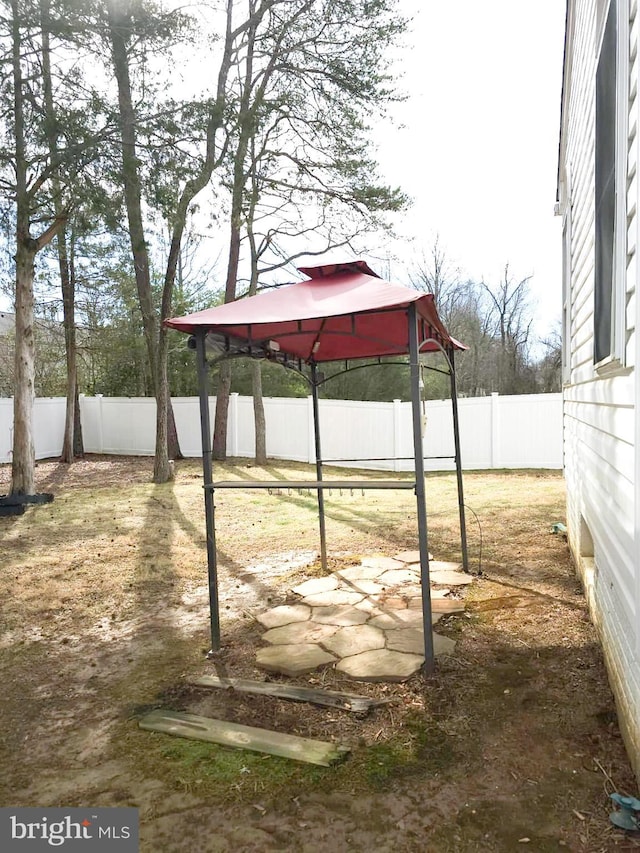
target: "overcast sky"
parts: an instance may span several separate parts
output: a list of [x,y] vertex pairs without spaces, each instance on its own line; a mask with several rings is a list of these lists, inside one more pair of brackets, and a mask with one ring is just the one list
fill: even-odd
[[405,88],[411,96],[395,110],[396,118],[406,126],[402,129],[378,131],[381,161],[387,180],[401,184],[414,199],[414,206],[402,222],[405,232],[416,239],[408,254],[430,248],[437,233],[451,260],[469,276],[495,282],[508,262],[516,278],[532,275],[531,287],[538,304],[537,326],[540,333],[560,315],[561,289],[561,224],[554,214],[562,73],[565,4],[560,0],[537,0],[532,4],[509,0],[458,0],[451,2],[400,0],[400,6],[414,17],[409,48],[401,54]]

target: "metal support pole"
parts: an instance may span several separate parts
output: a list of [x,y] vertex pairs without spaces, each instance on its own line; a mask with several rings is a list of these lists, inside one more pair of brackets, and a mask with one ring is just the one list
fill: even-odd
[[457,391],[455,368],[454,353],[452,348],[449,353],[452,409],[454,434],[455,460],[457,480],[459,513],[462,557],[464,571],[467,572],[469,569],[464,499],[461,454],[460,444],[459,421]]
[[[316,479],[321,482],[323,478],[319,414],[318,395],[317,368],[315,363],[311,363],[311,370],[312,399],[313,407],[314,435],[316,463]],[[324,493],[322,489],[318,489],[317,494],[319,521],[321,560],[322,567],[326,572],[327,566],[326,539],[326,530],[324,508]]]
[[[220,627],[217,578],[217,560],[215,530],[215,514],[214,495],[212,489],[204,488],[208,577],[210,612],[210,622],[212,653],[220,650]],[[211,431],[209,411],[208,376],[205,343],[206,331],[198,331],[195,335],[198,384],[200,408],[202,455],[204,483],[209,484],[213,482],[212,471]]]
[[411,303],[408,310],[410,372],[415,470],[418,531],[421,572],[421,580],[425,658],[424,670],[427,674],[431,674],[435,667],[432,622],[426,504],[425,497],[425,482],[423,452],[419,354],[417,316],[415,303]]

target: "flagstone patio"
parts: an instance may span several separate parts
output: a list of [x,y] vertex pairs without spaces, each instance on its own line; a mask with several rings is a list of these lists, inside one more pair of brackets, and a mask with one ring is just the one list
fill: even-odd
[[[406,680],[424,664],[424,643],[419,555],[418,551],[406,551],[392,557],[364,557],[359,565],[339,570],[330,575],[305,581],[292,589],[300,602],[275,607],[258,616],[257,621],[267,629],[261,638],[269,645],[257,651],[257,663],[263,670],[294,676],[304,674],[329,664],[355,680],[374,682],[397,682]],[[464,611],[464,601],[449,597],[451,587],[460,588],[472,582],[473,577],[463,572],[459,564],[430,560],[432,618],[434,626],[443,615]],[[456,647],[454,641],[433,631],[435,655],[451,655]]]

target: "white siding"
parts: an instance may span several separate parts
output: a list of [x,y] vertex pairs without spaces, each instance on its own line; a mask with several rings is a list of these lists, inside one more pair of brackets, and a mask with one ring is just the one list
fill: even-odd
[[636,771],[640,776],[640,570],[637,559],[638,503],[636,436],[638,432],[636,405],[636,303],[639,181],[638,176],[638,29],[637,0],[629,0],[628,54],[629,60],[627,135],[623,166],[626,170],[626,255],[620,259],[626,272],[621,304],[624,322],[624,368],[605,376],[594,369],[594,179],[595,87],[598,47],[596,0],[570,0],[565,74],[560,165],[561,185],[570,187],[570,198],[561,199],[564,214],[569,220],[571,239],[568,311],[569,371],[564,396],[564,447],[568,502],[567,516],[570,545],[587,590],[594,621],[599,627],[627,746]]

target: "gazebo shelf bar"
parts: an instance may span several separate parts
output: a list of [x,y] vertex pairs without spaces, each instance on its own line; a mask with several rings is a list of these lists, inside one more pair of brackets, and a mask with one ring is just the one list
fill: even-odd
[[[404,461],[413,460],[414,456],[408,457],[402,457],[396,456],[394,457],[369,457],[347,458],[337,458],[323,459],[323,464],[330,464],[346,462],[361,462],[365,461],[369,462],[376,461]],[[423,460],[429,460],[446,459],[453,460],[457,457],[453,455],[424,455]]]
[[236,480],[232,481],[221,481],[205,484],[204,489],[212,490],[221,489],[294,489],[319,490],[344,489],[373,490],[404,490],[415,489],[416,481],[402,480],[382,480],[378,481],[372,480],[302,480],[298,481],[286,480],[267,481],[263,480]]

